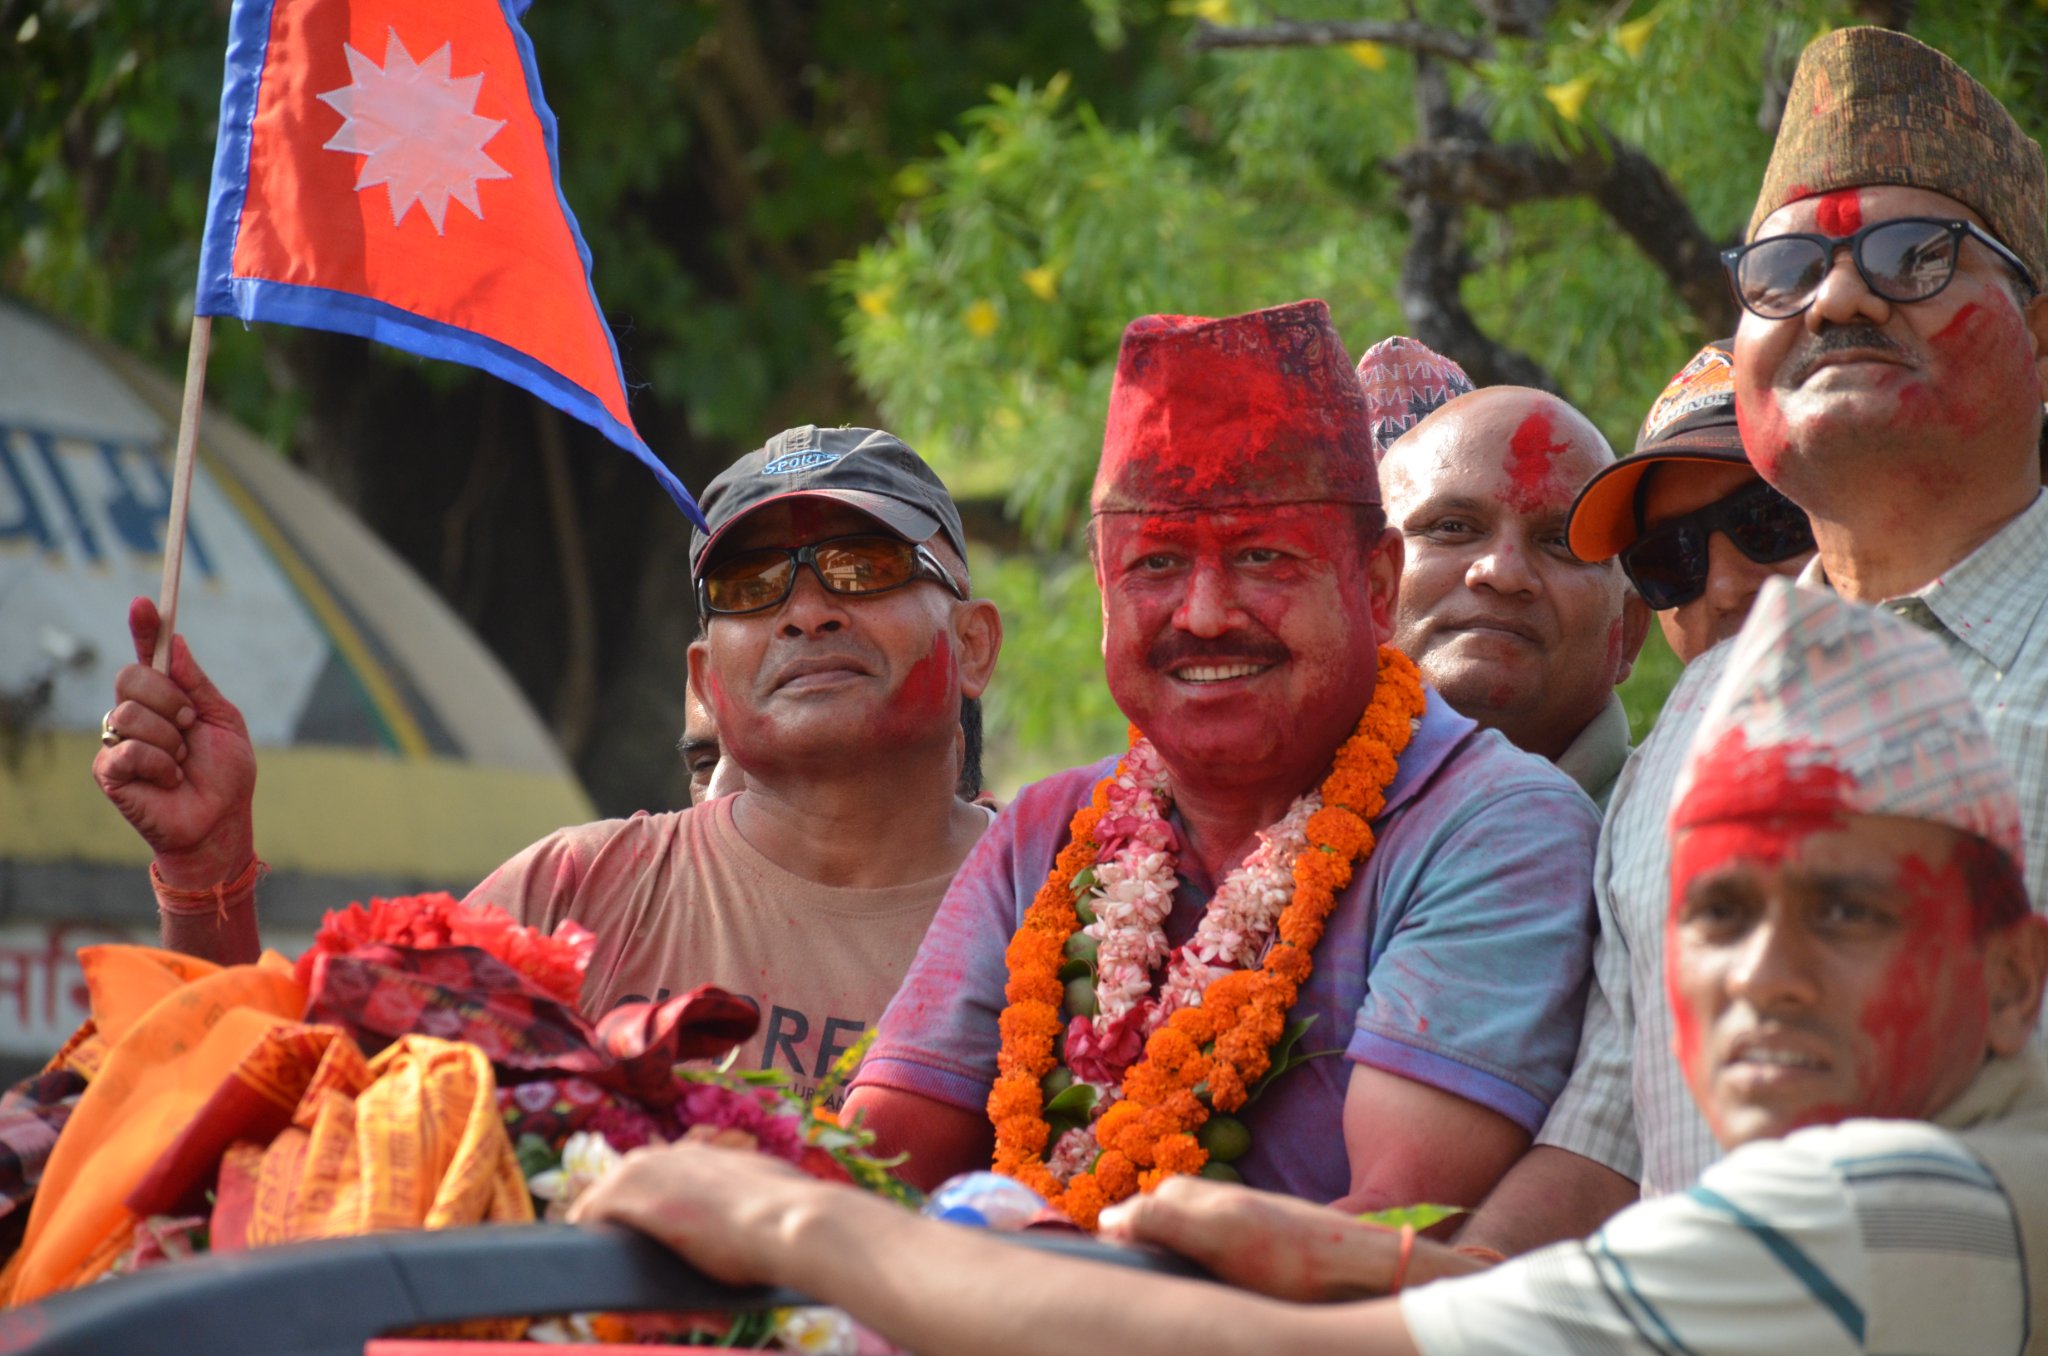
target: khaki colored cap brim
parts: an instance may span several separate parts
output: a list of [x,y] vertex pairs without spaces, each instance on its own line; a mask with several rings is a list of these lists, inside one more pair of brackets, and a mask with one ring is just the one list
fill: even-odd
[[1567,540],[1570,550],[1580,559],[1591,563],[1610,559],[1632,544],[1638,536],[1634,501],[1642,478],[1655,464],[1672,463],[1750,466],[1748,458],[1740,450],[1716,451],[1706,448],[1658,447],[1617,461],[1594,476],[1580,491],[1572,506],[1567,523]]

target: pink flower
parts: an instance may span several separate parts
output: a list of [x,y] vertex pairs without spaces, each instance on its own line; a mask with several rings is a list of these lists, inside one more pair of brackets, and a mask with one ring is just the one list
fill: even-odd
[[1086,1017],[1073,1018],[1068,1029],[1065,1051],[1066,1066],[1075,1077],[1087,1082],[1113,1087],[1120,1083],[1124,1073],[1142,1054],[1144,1043],[1143,1030],[1152,1004],[1139,1003],[1115,1019],[1100,1021]]
[[1158,853],[1178,853],[1180,843],[1179,836],[1171,824],[1159,816],[1157,807],[1149,803],[1141,809],[1133,812],[1105,814],[1096,826],[1095,835],[1098,846],[1098,860],[1115,856],[1136,846]]
[[770,1089],[736,1089],[713,1083],[696,1083],[684,1092],[676,1107],[682,1125],[692,1128],[703,1126],[714,1130],[735,1129],[755,1137],[761,1151],[796,1165],[801,1162],[804,1148],[801,1119]]
[[629,1103],[621,1103],[597,1108],[587,1123],[588,1129],[601,1135],[608,1144],[622,1153],[661,1140],[659,1128],[654,1119],[644,1111]]
[[1047,1158],[1047,1167],[1060,1182],[1065,1183],[1092,1166],[1099,1150],[1091,1129],[1086,1126],[1069,1130],[1062,1135]]

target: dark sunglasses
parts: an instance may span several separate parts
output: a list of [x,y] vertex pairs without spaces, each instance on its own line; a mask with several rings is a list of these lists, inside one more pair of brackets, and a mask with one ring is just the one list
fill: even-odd
[[1718,530],[1746,557],[1757,564],[1775,564],[1815,548],[1810,524],[1804,512],[1767,483],[1759,481],[1717,501],[1651,529],[1619,553],[1622,568],[1652,611],[1663,611],[1689,603],[1704,594],[1709,571],[1709,537]]
[[697,586],[699,609],[707,615],[736,615],[763,611],[780,605],[793,591],[799,566],[808,566],[826,591],[843,596],[863,596],[887,592],[924,579],[939,583],[964,601],[966,594],[927,547],[883,534],[842,536],[799,547],[771,547],[737,553],[706,569]]
[[1894,304],[1930,300],[1950,283],[1956,270],[1961,243],[1966,236],[1984,245],[2015,270],[2031,291],[2037,286],[2029,269],[2013,251],[1973,223],[1957,219],[1906,217],[1872,223],[1847,236],[1801,233],[1774,236],[1722,252],[1722,259],[1739,303],[1754,314],[1768,320],[1787,319],[1809,309],[1832,266],[1836,250],[1846,245],[1861,279],[1874,295]]

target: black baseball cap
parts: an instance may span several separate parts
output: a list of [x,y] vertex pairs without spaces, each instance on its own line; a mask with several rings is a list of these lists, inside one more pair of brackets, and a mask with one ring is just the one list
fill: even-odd
[[941,533],[964,563],[966,552],[960,514],[943,482],[909,446],[887,431],[854,427],[822,428],[806,425],[784,430],[719,473],[700,498],[707,529],[693,531],[691,554],[692,578],[701,576],[704,561],[726,531],[742,518],[767,504],[794,498],[828,499],[860,510],[906,541],[921,542]]
[[1570,550],[1583,561],[1608,560],[1633,543],[1642,532],[1637,505],[1645,475],[1659,463],[1676,462],[1749,465],[1749,458],[1740,435],[1735,412],[1732,338],[1706,344],[1669,382],[1644,419],[1633,453],[1600,470],[1580,491],[1568,516],[1567,539]]

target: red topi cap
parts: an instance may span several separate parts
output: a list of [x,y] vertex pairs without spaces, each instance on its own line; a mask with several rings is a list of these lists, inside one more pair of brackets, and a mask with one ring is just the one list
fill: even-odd
[[1323,301],[1310,300],[1222,319],[1167,315],[1140,317],[1125,330],[1111,394],[1103,454],[1090,501],[1093,513],[1164,513],[1317,502],[1377,505],[1382,502],[1361,387]]

